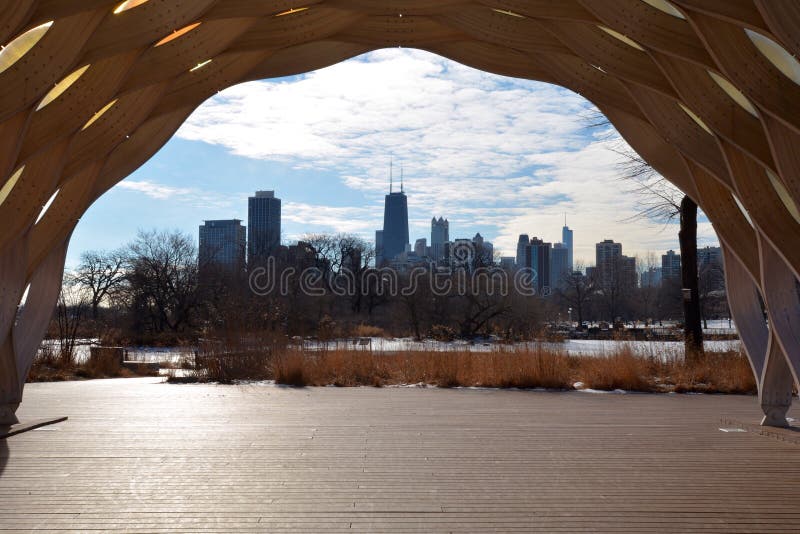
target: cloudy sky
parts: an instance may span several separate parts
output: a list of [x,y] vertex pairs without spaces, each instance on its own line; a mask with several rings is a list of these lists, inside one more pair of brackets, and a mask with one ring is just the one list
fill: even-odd
[[[591,104],[570,91],[547,84],[489,75],[422,51],[392,49],[379,51],[307,75],[245,84],[223,91],[196,110],[179,132],[154,158],[96,202],[82,219],[71,241],[68,262],[74,265],[83,250],[113,248],[132,239],[138,228],[176,228],[197,236],[197,226],[207,219],[247,218],[247,198],[255,190],[274,189],[283,202],[283,235],[287,243],[309,232],[351,232],[372,240],[382,221],[383,196],[388,190],[390,161],[393,157],[396,179],[402,164],[409,204],[411,241],[430,236],[430,218],[442,216],[450,220],[451,238],[470,237],[479,231],[506,255],[513,255],[520,232],[558,242],[565,214],[575,233],[575,258],[593,264],[595,242],[608,238],[623,242],[623,253],[636,256],[677,247],[677,226],[634,219],[637,199],[629,183],[620,180],[619,157],[611,148],[617,135],[607,127],[589,127]],[[702,216],[699,231],[701,245],[717,243],[710,224]]]

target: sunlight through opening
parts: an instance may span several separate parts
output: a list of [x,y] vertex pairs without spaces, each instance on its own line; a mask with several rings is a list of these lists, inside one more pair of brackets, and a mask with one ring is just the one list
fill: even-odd
[[303,7],[299,8],[294,8],[275,14],[274,17],[280,17],[294,14],[299,13],[305,11],[309,9],[308,7]]
[[598,25],[598,29],[599,28],[608,34],[626,44],[640,51],[646,51],[643,47],[631,39],[624,35],[612,29],[602,25]]
[[134,8],[143,4],[149,0],[126,0],[119,5],[113,12],[114,14],[118,14]]
[[682,12],[676,7],[671,3],[666,0],[641,0],[645,3],[656,9],[679,19],[686,20],[686,19]]
[[709,134],[714,135],[713,132],[702,119],[682,103],[679,102],[679,105],[684,112],[697,124],[704,130]]
[[755,227],[754,226],[753,222],[748,212],[743,205],[739,199],[736,195],[733,194],[731,195],[739,209],[751,227]]
[[191,68],[189,72],[194,72],[204,67],[212,62],[212,58],[205,61],[200,63],[199,63],[195,66]]
[[65,92],[72,85],[89,69],[90,65],[86,65],[70,74],[52,88],[45,96],[37,107],[35,111],[39,111],[55,100]]
[[60,191],[60,189],[54,193],[44,205],[34,224],[35,225],[39,223],[47,212],[54,201],[58,195]]
[[525,16],[509,10],[494,8],[492,8],[492,12],[493,11],[500,14],[506,15],[517,18],[526,18]]
[[154,47],[159,47],[180,37],[191,31],[201,25],[201,22],[197,22],[175,31],[171,34],[163,38],[154,45]]
[[711,71],[707,71],[711,77],[724,92],[740,106],[753,116],[758,118],[758,112],[751,102],[746,98],[742,92],[737,89],[734,85],[725,78]]
[[109,103],[100,110],[93,115],[91,119],[82,127],[81,131],[85,130],[93,124],[104,114],[112,107],[117,103],[117,99],[115,99]]
[[22,307],[26,304],[28,297],[30,291],[31,285],[29,282],[26,286],[18,305],[18,309]]
[[3,186],[0,190],[0,207],[5,202],[21,176],[25,168],[24,164],[15,172]]
[[779,177],[774,174],[771,170],[767,169],[766,172],[775,190],[786,208],[795,220],[796,222],[800,223],[800,212],[794,200]]
[[53,20],[31,29],[19,36],[4,47],[0,47],[0,73],[4,72],[18,61],[36,45],[44,36],[53,24]]
[[749,29],[745,29],[746,34],[758,49],[774,66],[795,83],[800,85],[800,62],[791,54],[778,43],[760,33],[753,31]]

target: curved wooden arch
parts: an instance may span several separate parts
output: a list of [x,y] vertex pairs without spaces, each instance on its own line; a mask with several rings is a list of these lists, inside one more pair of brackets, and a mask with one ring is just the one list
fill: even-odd
[[[558,84],[579,93],[599,107],[636,151],[699,204],[711,220],[724,247],[731,306],[756,375],[767,424],[780,424],[791,399],[791,385],[800,374],[799,300],[796,287],[800,264],[800,222],[795,218],[800,200],[800,86],[755,45],[745,30],[757,32],[793,54],[800,51],[800,10],[795,3],[760,0],[305,0],[301,5],[289,0],[153,0],[117,13],[121,0],[9,0],[0,14],[0,45],[34,27],[54,22],[35,45],[0,74],[0,234],[0,422],[14,421],[28,367],[57,294],[67,242],[80,216],[102,194],[149,159],[168,140],[198,105],[220,90],[245,81],[296,74],[324,67],[375,49],[402,46],[427,50],[488,72]],[[44,107],[39,104],[53,86],[80,68],[83,74]],[[157,47],[158,41],[191,24],[192,29]],[[36,223],[42,205],[58,191],[47,213]],[[17,317],[17,304],[30,286],[24,313]],[[760,308],[763,299],[774,328],[770,329]]]

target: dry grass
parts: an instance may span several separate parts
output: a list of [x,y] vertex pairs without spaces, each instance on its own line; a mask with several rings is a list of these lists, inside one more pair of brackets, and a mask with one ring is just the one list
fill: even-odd
[[352,336],[357,337],[388,337],[387,333],[382,328],[370,325],[367,325],[362,323],[353,328]]
[[51,351],[43,350],[35,358],[27,379],[28,382],[52,382],[85,379],[112,378],[128,378],[140,376],[153,376],[157,374],[145,365],[132,369],[111,364],[106,360],[95,361],[91,359],[82,363],[78,363],[55,357]]
[[[756,386],[747,359],[737,352],[711,353],[686,360],[679,354],[662,353],[644,356],[636,353],[632,347],[624,346],[618,350],[599,356],[576,357],[543,348],[521,349],[499,349],[494,352],[448,352],[416,351],[396,353],[384,353],[356,350],[305,351],[285,350],[271,352],[275,356],[253,355],[245,360],[235,358],[237,373],[225,375],[239,379],[274,379],[277,383],[295,386],[373,386],[415,384],[435,385],[441,387],[475,387],[573,389],[576,382],[584,383],[581,387],[603,390],[623,389],[629,391],[654,392],[756,393]],[[213,378],[218,373],[212,368],[206,375],[208,380],[230,382]]]

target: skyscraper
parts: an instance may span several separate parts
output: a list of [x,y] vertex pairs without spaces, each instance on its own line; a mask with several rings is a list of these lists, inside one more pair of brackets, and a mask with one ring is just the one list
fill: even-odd
[[682,278],[681,269],[681,254],[676,254],[674,250],[669,250],[666,254],[662,255],[662,281],[674,281],[681,282]]
[[530,243],[526,249],[528,256],[527,266],[533,269],[535,276],[535,282],[537,291],[542,295],[546,295],[548,291],[552,289],[551,283],[550,258],[552,246],[551,244],[535,237],[530,240]]
[[445,245],[449,240],[449,221],[440,217],[438,220],[434,217],[431,222],[431,256],[434,261],[439,261],[445,258]]
[[615,243],[613,240],[608,239],[596,244],[596,271],[598,278],[598,283],[601,288],[608,288],[613,287],[615,280],[619,265],[619,259],[622,255],[622,247],[621,243]]
[[707,246],[703,248],[698,248],[697,252],[698,262],[698,267],[701,268],[710,265],[723,265],[722,254],[721,247],[713,247]]
[[655,267],[649,267],[647,271],[642,272],[640,276],[640,287],[645,288],[657,288],[661,286],[662,274],[662,269]]
[[376,267],[380,267],[384,260],[383,247],[383,230],[376,230],[375,235],[375,259]]
[[407,198],[403,189],[402,172],[401,170],[401,185],[400,192],[393,192],[393,185],[390,172],[390,193],[385,196],[385,205],[383,229],[383,259],[391,261],[405,252],[410,247],[409,238],[408,213]]
[[422,258],[426,257],[428,255],[427,238],[420,238],[416,240],[414,247],[414,253],[417,257]]
[[518,241],[517,247],[516,258],[516,264],[518,268],[530,267],[528,260],[527,249],[530,243],[530,240],[528,234],[520,234]]
[[558,288],[562,287],[562,284],[565,276],[571,274],[572,271],[569,265],[569,249],[562,243],[555,243],[550,252],[550,274],[552,286]]
[[241,220],[235,219],[231,220],[209,220],[199,227],[199,243],[198,256],[201,273],[209,268],[216,267],[232,272],[241,271],[245,265],[246,230],[241,224]]
[[573,254],[574,250],[573,241],[573,232],[566,224],[566,216],[565,219],[565,224],[562,229],[562,242],[564,246],[567,250],[567,256],[568,272],[572,272],[574,268],[574,261]]
[[275,197],[274,191],[257,191],[254,197],[248,197],[248,262],[252,263],[265,260],[269,256],[274,255],[280,245],[281,225],[281,200]]
[[493,243],[485,240],[478,232],[472,239],[474,249],[475,261],[476,267],[487,267],[494,264],[494,250]]

